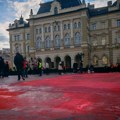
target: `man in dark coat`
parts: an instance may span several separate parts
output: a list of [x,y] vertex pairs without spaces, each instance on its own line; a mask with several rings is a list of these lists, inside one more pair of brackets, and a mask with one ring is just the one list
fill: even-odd
[[2,77],[3,79],[4,75],[4,60],[0,55],[0,77]]
[[18,74],[18,80],[20,80],[21,76],[24,81],[25,79],[23,73],[23,64],[24,60],[23,56],[19,53],[16,53],[16,56],[14,58],[14,63],[16,67]]

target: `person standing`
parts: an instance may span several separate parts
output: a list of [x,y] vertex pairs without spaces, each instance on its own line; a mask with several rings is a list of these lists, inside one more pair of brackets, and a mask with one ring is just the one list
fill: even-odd
[[4,78],[4,60],[0,55],[0,77]]
[[23,73],[23,64],[24,60],[23,56],[19,53],[16,53],[16,54],[14,58],[14,63],[16,67],[18,75],[18,82],[21,78],[21,76],[24,81],[25,79]]
[[80,73],[83,73],[83,63],[84,62],[80,61]]
[[58,68],[58,72],[60,76],[61,75],[63,71],[63,69],[62,62],[59,62]]
[[24,77],[27,78],[28,78],[28,60],[27,62],[26,58],[24,58],[23,66],[24,72]]
[[7,60],[4,66],[4,76],[7,77],[9,76],[9,65]]
[[47,61],[45,66],[46,68],[45,72],[46,70],[46,75],[50,74],[49,73],[49,63]]
[[41,77],[42,75],[42,64],[40,60],[38,60],[38,72]]

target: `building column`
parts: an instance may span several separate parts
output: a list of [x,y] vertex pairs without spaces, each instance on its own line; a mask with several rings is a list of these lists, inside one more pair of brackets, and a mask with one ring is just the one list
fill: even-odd
[[71,26],[71,46],[74,46],[74,42],[73,33],[73,18],[70,22]]
[[31,35],[30,39],[31,37],[30,42],[30,49],[31,47],[30,52],[30,57],[35,57],[35,52],[34,39],[34,25],[33,21],[30,21],[30,37]]
[[45,48],[45,44],[44,35],[44,25],[42,23],[42,48],[44,49]]
[[61,48],[65,47],[64,46],[63,33],[63,22],[61,20],[60,24],[60,28],[61,36]]
[[82,44],[86,44],[87,46],[88,41],[87,43],[88,35],[87,25],[88,23],[87,16],[83,16],[82,19],[82,25],[81,23],[82,27]]
[[14,51],[12,45],[12,36],[13,35],[9,34],[10,38],[10,42],[9,40],[10,46],[10,60],[11,64],[10,62],[12,69],[14,65],[13,59],[14,61]]
[[23,42],[23,55],[26,56],[26,43],[25,34],[25,30],[23,34],[22,32]]
[[112,41],[112,22],[109,18],[108,23],[108,27],[109,25],[108,31],[109,35],[108,36],[110,46],[109,51],[109,58],[110,64],[113,64],[113,54]]
[[87,64],[88,65],[89,64],[90,56],[89,50],[90,52],[89,48],[88,41],[88,29],[87,28],[88,22],[87,18],[88,20],[87,16],[82,16],[81,20],[82,18],[82,25],[81,23],[82,27],[82,50],[84,54],[83,63],[85,68]]
[[53,23],[51,23],[51,48],[54,48],[54,44],[53,35]]

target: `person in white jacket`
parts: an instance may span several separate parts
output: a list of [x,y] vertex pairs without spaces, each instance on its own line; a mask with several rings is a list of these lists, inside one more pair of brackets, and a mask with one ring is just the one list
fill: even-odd
[[61,75],[63,71],[63,69],[62,62],[59,62],[58,68],[58,72],[60,76]]

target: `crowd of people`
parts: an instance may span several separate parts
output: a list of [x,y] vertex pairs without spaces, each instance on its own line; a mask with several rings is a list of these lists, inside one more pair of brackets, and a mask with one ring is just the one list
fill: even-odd
[[[49,75],[51,72],[50,66],[48,62],[45,63],[45,66],[42,65],[42,63],[41,59],[37,58],[32,58],[29,60],[28,60],[19,53],[16,53],[16,54],[14,58],[14,64],[15,66],[14,71],[17,71],[18,77],[18,82],[20,79],[24,80],[28,77],[28,73],[31,74],[39,74],[37,75],[42,76],[43,72],[43,70],[46,75]],[[8,77],[9,76],[9,72],[10,68],[8,62],[9,61],[4,61],[4,60],[1,56],[0,59],[0,78]],[[83,73],[85,70],[83,68],[83,61],[80,61],[78,65],[78,63],[74,63],[72,67],[73,67],[73,73]],[[66,67],[64,65],[62,61],[61,60],[58,64],[58,66],[57,70],[59,75],[61,75],[66,72]],[[114,71],[118,72],[119,71],[120,73],[120,64],[113,65],[111,64],[110,68],[109,66],[110,72],[116,72]],[[94,69],[95,70],[93,65],[91,64],[89,65],[87,65],[86,68],[86,72],[90,73],[94,73]],[[104,68],[105,71],[108,71],[108,67],[106,65]]]

